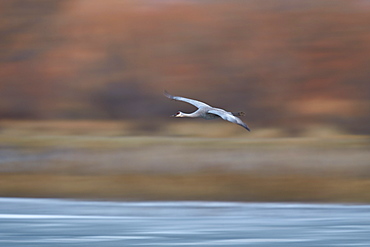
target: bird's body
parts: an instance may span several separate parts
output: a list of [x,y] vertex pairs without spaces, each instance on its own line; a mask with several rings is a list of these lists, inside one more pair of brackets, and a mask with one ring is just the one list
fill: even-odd
[[241,116],[245,114],[242,112],[234,113],[226,111],[222,109],[213,107],[203,102],[196,100],[178,96],[174,96],[165,91],[164,93],[166,97],[177,101],[181,101],[186,102],[193,105],[198,108],[195,112],[191,113],[184,113],[180,111],[175,115],[173,116],[178,117],[203,118],[208,120],[217,118],[221,118],[227,121],[238,124],[239,125],[250,131],[249,127],[240,119],[236,116]]

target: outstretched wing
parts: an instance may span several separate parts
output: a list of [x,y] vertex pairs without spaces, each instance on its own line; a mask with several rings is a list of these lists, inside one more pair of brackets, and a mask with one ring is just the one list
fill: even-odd
[[170,94],[166,91],[164,91],[164,95],[169,98],[173,100],[186,102],[193,105],[198,108],[207,107],[212,107],[207,104],[193,99],[189,99],[184,97],[176,96],[174,96]]
[[235,116],[233,116],[233,114],[226,111],[222,109],[212,109],[207,112],[218,116],[225,120],[230,122],[235,123],[243,127],[249,131],[251,130],[249,128],[242,120]]

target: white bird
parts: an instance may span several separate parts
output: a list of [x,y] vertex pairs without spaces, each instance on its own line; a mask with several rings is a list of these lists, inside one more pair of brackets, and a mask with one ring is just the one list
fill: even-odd
[[203,118],[208,120],[210,119],[214,119],[219,117],[227,121],[238,124],[239,125],[250,131],[249,127],[240,119],[236,116],[242,116],[246,115],[242,112],[234,113],[226,111],[222,109],[213,107],[205,103],[201,102],[197,100],[187,98],[178,96],[174,96],[170,94],[166,91],[164,91],[164,95],[169,98],[173,100],[186,102],[193,105],[198,108],[195,112],[191,113],[184,113],[180,111],[179,111],[174,115],[172,116],[177,117]]

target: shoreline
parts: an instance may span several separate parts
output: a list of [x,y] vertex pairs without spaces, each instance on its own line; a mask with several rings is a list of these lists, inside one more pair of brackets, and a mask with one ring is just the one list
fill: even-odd
[[223,173],[171,174],[130,174],[108,175],[79,175],[57,174],[2,174],[0,176],[0,197],[62,198],[79,199],[149,201],[157,200],[172,201],[179,201],[184,200],[189,201],[229,201],[252,202],[302,202],[325,203],[370,203],[370,196],[368,192],[370,188],[370,178],[349,178],[337,176],[326,176],[280,175],[242,174]]

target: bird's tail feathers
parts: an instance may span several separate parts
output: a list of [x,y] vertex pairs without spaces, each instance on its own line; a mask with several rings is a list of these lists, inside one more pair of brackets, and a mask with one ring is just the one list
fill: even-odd
[[244,116],[247,115],[243,112],[232,112],[232,115],[237,116]]

